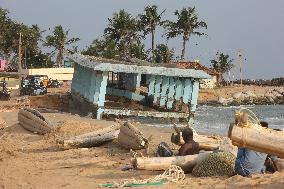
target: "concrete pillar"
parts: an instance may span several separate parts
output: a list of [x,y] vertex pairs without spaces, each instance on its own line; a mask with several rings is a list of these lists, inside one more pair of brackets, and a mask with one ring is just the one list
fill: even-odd
[[101,119],[104,110],[104,106],[106,91],[108,76],[108,72],[97,72],[96,77],[96,83],[95,90],[94,101],[97,105],[98,106],[97,115],[97,119]]
[[199,80],[194,80],[193,83],[193,88],[192,86],[193,91],[192,93],[191,100],[190,113],[188,122],[192,125],[193,123],[194,114],[196,110],[197,103],[199,91]]
[[156,79],[154,91],[154,98],[153,103],[156,103],[157,104],[160,97],[161,90],[161,86],[162,78],[161,76],[156,76]]
[[169,77],[165,76],[163,76],[162,81],[162,86],[160,100],[160,107],[165,107],[167,98],[167,94],[169,85]]
[[174,97],[175,93],[175,79],[172,77],[170,77],[169,84],[169,91],[167,97],[167,101],[166,106],[167,104],[167,109],[169,109],[169,110],[173,108]]

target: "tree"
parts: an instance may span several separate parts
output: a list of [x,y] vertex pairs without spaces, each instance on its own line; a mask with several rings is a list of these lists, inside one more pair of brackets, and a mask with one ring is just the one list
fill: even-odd
[[0,8],[0,51],[7,56],[13,53],[18,53],[19,36],[20,32],[22,35],[22,46],[29,49],[30,50],[36,51],[39,49],[38,46],[38,42],[41,38],[42,32],[38,26],[37,25],[33,25],[30,27],[25,25],[21,23],[16,22],[10,19],[8,16],[9,11],[5,9]]
[[53,47],[56,49],[51,53],[54,53],[54,51],[58,51],[57,53],[56,64],[60,67],[62,66],[63,56],[65,49],[66,51],[66,46],[70,45],[80,40],[79,38],[70,38],[68,37],[69,33],[69,30],[65,31],[61,25],[57,25],[59,26],[55,26],[52,35],[48,35],[44,44],[44,45],[48,47]]
[[143,31],[144,37],[149,34],[151,33],[151,39],[152,61],[154,61],[155,42],[155,33],[157,26],[162,26],[164,22],[162,20],[161,22],[161,17],[165,10],[160,13],[158,13],[157,6],[155,5],[151,5],[153,6],[149,6],[145,7],[144,12],[144,14],[140,14],[139,16],[140,20],[139,19],[140,29]]
[[157,63],[168,63],[172,61],[173,59],[174,54],[174,50],[172,49],[168,49],[170,48],[166,45],[164,44],[160,44],[158,45],[157,45],[155,50],[154,53],[155,60],[153,60]]
[[131,57],[132,58],[137,58],[142,60],[146,60],[147,58],[147,53],[145,51],[145,45],[139,42],[140,43],[136,43],[132,45],[130,49]]
[[232,64],[233,60],[232,58],[231,60],[228,54],[220,53],[219,51],[216,55],[216,58],[210,61],[213,68],[215,70],[219,73],[221,74],[220,80],[223,81],[223,76],[224,74],[229,72],[233,67],[234,65]]
[[107,42],[109,42],[109,40],[114,40],[115,44],[121,53],[120,54],[120,59],[125,60],[131,58],[131,54],[130,50],[132,45],[137,44],[140,42],[140,37],[138,33],[139,29],[138,25],[137,20],[124,10],[120,10],[118,13],[114,13],[113,17],[111,20],[109,17],[109,23],[107,27],[104,31],[104,38],[105,36]]
[[117,59],[119,56],[119,52],[115,43],[113,40],[101,39],[95,39],[91,45],[85,50],[82,53],[82,54],[92,56],[101,57],[111,59]]
[[40,49],[38,52],[28,51],[26,53],[26,57],[24,58],[27,58],[26,63],[26,65],[25,65],[28,69],[33,68],[50,68],[52,67],[52,63],[50,57],[49,58],[48,54],[43,53]]
[[201,36],[206,34],[199,31],[197,30],[204,28],[208,29],[207,28],[207,24],[203,21],[199,21],[198,16],[195,10],[195,7],[191,8],[192,7],[187,7],[189,8],[184,8],[180,11],[176,10],[174,14],[178,17],[176,22],[168,21],[166,22],[165,26],[167,30],[166,37],[167,35],[167,39],[176,37],[177,36],[181,35],[183,39],[181,58],[182,59],[184,59],[185,54],[186,44],[189,40],[189,39],[192,35],[196,35]]

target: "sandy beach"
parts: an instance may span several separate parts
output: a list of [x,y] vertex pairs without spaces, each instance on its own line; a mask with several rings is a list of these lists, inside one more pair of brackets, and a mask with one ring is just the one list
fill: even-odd
[[[117,141],[105,144],[99,147],[64,150],[60,149],[55,143],[55,139],[53,135],[37,135],[23,129],[17,122],[17,109],[9,112],[1,112],[0,115],[6,122],[6,127],[0,131],[0,147],[1,151],[0,158],[0,188],[98,188],[100,184],[115,182],[130,178],[141,179],[149,178],[162,173],[159,171],[152,171],[134,170],[122,171],[122,168],[130,164],[132,153],[120,147]],[[186,188],[190,187],[197,188],[276,188],[282,188],[284,183],[284,173],[274,173],[276,174],[255,175],[250,178],[246,178],[241,176],[197,178],[187,173],[185,180],[179,183],[169,183],[162,186],[148,187],[149,188]],[[107,126],[114,123],[110,121],[99,121],[81,117],[65,113],[43,113],[55,124],[64,124],[59,134],[63,136],[70,136],[79,134]],[[150,143],[150,151],[149,156],[154,156],[157,145],[162,141],[170,143],[170,136],[173,130],[169,128],[162,128],[152,127],[145,125],[139,125],[138,128],[143,132],[146,137],[152,135],[152,139]],[[202,143],[220,143],[221,137],[198,136],[196,140]],[[177,150],[178,146],[173,145],[171,147]]]

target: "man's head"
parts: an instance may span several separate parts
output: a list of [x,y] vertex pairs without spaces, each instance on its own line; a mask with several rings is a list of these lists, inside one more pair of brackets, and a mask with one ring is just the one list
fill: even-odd
[[193,133],[192,129],[187,127],[188,128],[184,128],[182,132],[182,136],[184,141],[186,142],[193,139]]
[[268,128],[268,123],[264,121],[261,121],[260,124],[262,127],[267,128]]

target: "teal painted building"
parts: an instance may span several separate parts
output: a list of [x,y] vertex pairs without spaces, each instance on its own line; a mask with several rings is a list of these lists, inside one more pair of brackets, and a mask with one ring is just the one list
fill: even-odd
[[[161,118],[188,118],[189,122],[193,120],[195,110],[196,110],[200,79],[208,79],[212,77],[202,70],[185,69],[179,68],[174,64],[154,64],[139,60],[133,59],[129,62],[118,61],[94,57],[86,56],[79,54],[73,54],[66,57],[74,63],[74,72],[71,89],[71,94],[84,100],[95,106],[96,119],[100,119],[105,115],[128,116],[156,117]],[[146,107],[151,107],[151,111],[135,110],[128,107],[115,108],[109,107],[105,107],[106,100],[106,96],[114,96],[123,97],[144,105]],[[142,88],[144,90],[138,90]]]

